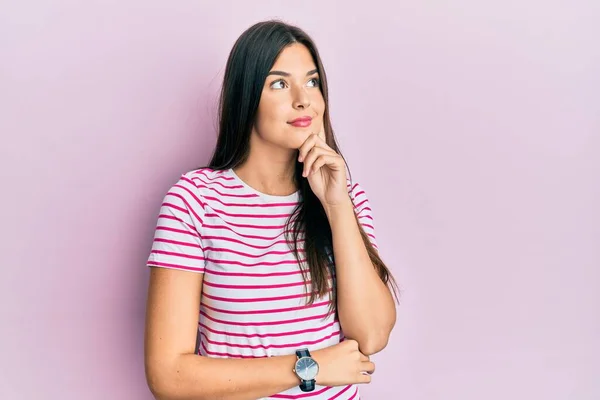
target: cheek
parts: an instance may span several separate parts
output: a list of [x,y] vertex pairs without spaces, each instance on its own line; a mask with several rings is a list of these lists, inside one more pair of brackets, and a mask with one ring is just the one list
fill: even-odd
[[263,125],[280,124],[286,121],[286,114],[287,110],[284,104],[276,99],[266,96],[260,100],[258,112],[258,117]]
[[273,123],[274,117],[274,113],[273,106],[267,101],[261,99],[259,106],[258,113],[257,111],[256,125],[259,131],[268,130]]
[[311,101],[312,106],[315,110],[321,117],[324,113],[325,109],[325,103],[321,93],[319,92],[319,93],[314,95],[313,99]]
[[287,123],[287,121],[289,114],[289,107],[287,108],[278,101],[273,101],[273,99],[264,98],[260,102],[255,126],[258,133],[263,139],[274,142],[280,142],[288,136],[290,127]]

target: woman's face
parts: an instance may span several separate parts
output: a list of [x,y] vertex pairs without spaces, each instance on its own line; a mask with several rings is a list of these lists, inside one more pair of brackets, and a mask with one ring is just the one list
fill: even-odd
[[[256,122],[252,134],[257,136],[260,140],[284,149],[298,149],[312,132],[318,134],[322,128],[325,103],[319,87],[317,68],[308,49],[303,44],[295,43],[285,48],[278,57],[265,81],[259,104]],[[293,120],[305,117],[313,118],[310,122],[292,124]]]

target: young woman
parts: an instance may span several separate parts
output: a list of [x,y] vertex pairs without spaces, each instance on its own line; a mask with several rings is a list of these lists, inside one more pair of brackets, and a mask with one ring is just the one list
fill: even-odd
[[327,80],[315,44],[303,30],[278,21],[266,21],[248,28],[236,42],[228,58],[220,101],[220,121],[218,141],[209,166],[184,173],[166,194],[160,212],[148,265],[151,269],[146,317],[145,362],[148,385],[157,399],[359,399],[357,384],[369,383],[375,367],[368,357],[384,348],[395,322],[394,279],[378,255],[369,201],[360,186],[347,179],[346,165],[338,150],[329,118]]

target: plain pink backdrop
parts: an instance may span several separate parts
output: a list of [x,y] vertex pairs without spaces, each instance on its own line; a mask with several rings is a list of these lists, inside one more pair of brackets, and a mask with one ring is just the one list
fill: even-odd
[[363,388],[364,399],[457,400],[503,399],[585,400],[600,399],[600,31],[599,1],[322,2],[143,0],[4,1],[0,10],[0,172],[2,180],[0,249],[3,265],[0,287],[0,399],[150,399],[143,372],[143,321],[148,271],[146,263],[161,198],[182,172],[205,164],[215,142],[215,102],[227,56],[235,39],[253,22],[277,16],[306,28],[318,44],[330,79],[332,121],[355,176],[370,194],[382,253],[403,288],[397,326],[387,349],[374,357],[379,367],[370,386]]

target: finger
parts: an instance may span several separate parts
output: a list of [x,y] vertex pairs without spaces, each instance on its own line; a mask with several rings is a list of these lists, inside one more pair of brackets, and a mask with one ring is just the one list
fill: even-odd
[[366,374],[360,373],[358,377],[357,378],[357,383],[361,383],[366,384],[371,383],[372,377],[370,374]]
[[316,135],[312,134],[305,140],[305,141],[301,146],[299,149],[299,154],[298,161],[300,162],[304,162],[309,151],[314,147],[315,147],[316,141]]
[[311,168],[312,169],[308,171],[308,175],[316,173],[322,166],[326,165],[333,170],[337,171],[341,169],[341,163],[339,162],[340,158],[339,156],[329,155],[320,155],[317,159],[313,164]]
[[298,160],[299,162],[303,162],[306,158],[307,154],[311,151],[312,148],[317,147],[335,153],[319,136],[315,134],[311,134],[305,141],[299,149],[299,153]]
[[303,176],[308,176],[310,172],[314,162],[318,159],[317,158],[324,154],[326,154],[326,150],[323,149],[318,147],[313,147],[308,153],[304,162],[303,172]]
[[322,147],[332,151],[334,150],[327,144],[325,132],[323,127],[316,136],[317,136],[317,145],[320,147]]
[[324,126],[322,126],[320,131],[318,135],[323,141],[324,142],[326,142],[326,138],[325,133]]
[[373,374],[375,371],[375,365],[374,363],[369,361],[370,362],[363,362],[361,365],[361,371],[363,371],[369,374]]

